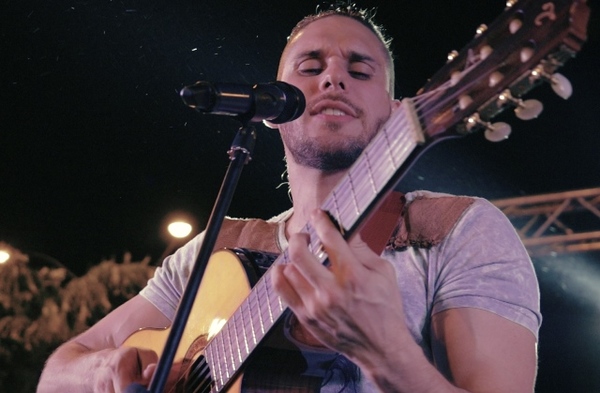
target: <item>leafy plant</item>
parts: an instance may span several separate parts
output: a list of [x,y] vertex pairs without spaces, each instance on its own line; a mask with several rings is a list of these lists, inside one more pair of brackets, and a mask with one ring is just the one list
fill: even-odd
[[131,261],[131,255],[126,254],[120,263],[113,259],[103,261],[89,270],[84,276],[72,278],[66,268],[49,268],[33,269],[29,266],[27,255],[18,253],[7,263],[0,265],[0,391],[19,393],[35,392],[37,382],[45,361],[55,348],[64,342],[87,329],[115,308],[137,294],[153,274],[155,268],[150,265],[150,257],[136,262]]

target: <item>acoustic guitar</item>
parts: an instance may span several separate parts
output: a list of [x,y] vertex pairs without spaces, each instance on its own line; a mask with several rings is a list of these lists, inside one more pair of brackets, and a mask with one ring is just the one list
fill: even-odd
[[[585,41],[589,10],[585,0],[509,0],[505,11],[488,27],[480,26],[474,39],[466,47],[450,56],[447,63],[431,78],[415,97],[405,99],[321,207],[328,212],[346,239],[351,237],[423,152],[440,141],[481,131],[492,141],[505,140],[511,128],[507,123],[490,124],[491,119],[504,110],[511,107],[523,119],[536,117],[541,110],[541,104],[534,100],[524,101],[520,98],[541,82],[549,82],[557,93],[566,98],[570,93],[570,84],[556,70],[577,53]],[[244,251],[226,250],[215,253],[210,260],[177,354],[170,391],[214,393],[218,392],[259,391],[244,387],[243,372],[249,358],[260,349],[264,340],[287,312],[287,305],[274,293],[269,273],[254,282],[250,277],[247,263],[239,263]],[[144,329],[132,335],[123,345],[149,348],[161,354],[169,330]],[[280,384],[279,388],[268,387],[269,392],[296,392],[319,391],[321,380],[308,377],[298,385],[289,382],[285,373],[269,386]],[[307,224],[303,230],[310,235],[310,247],[322,263],[327,264],[327,258],[313,229]],[[273,263],[288,263],[288,253],[284,251]]]

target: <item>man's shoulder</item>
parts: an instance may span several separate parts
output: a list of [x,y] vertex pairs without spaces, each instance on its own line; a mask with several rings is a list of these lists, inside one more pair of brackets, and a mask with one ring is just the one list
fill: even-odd
[[466,211],[474,204],[486,203],[484,199],[468,196],[462,196],[426,191],[416,191],[405,194],[406,203],[396,232],[387,247],[398,249],[411,246],[428,248],[437,245],[445,239]]

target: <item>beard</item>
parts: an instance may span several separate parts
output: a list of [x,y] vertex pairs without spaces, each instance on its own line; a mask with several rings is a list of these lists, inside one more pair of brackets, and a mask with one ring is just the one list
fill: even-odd
[[[306,137],[302,132],[299,125],[289,123],[280,125],[281,136],[289,154],[294,161],[299,165],[317,169],[324,172],[336,172],[347,170],[359,157],[377,132],[387,120],[387,118],[376,119],[371,125],[363,124],[363,128],[364,132],[357,136],[341,138],[333,142],[323,143],[317,138]],[[324,124],[329,132],[334,134],[340,130],[341,124],[332,122]]]
[[358,141],[347,142],[342,146],[335,149],[327,149],[322,146],[315,140],[305,140],[300,143],[294,144],[288,150],[295,162],[303,166],[318,169],[324,172],[335,172],[347,169],[353,164],[360,155],[366,146],[366,143],[362,143]]

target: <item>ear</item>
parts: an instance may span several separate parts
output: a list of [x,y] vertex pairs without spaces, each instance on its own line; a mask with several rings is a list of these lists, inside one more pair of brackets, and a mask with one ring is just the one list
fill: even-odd
[[402,102],[401,101],[397,99],[393,99],[391,103],[391,106],[392,112],[399,108],[402,104]]
[[262,123],[267,127],[271,129],[277,129],[280,127],[276,124],[274,124],[266,120],[263,120]]

